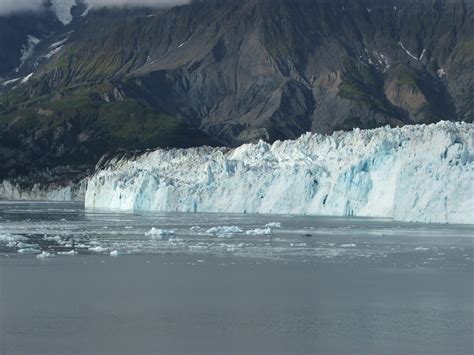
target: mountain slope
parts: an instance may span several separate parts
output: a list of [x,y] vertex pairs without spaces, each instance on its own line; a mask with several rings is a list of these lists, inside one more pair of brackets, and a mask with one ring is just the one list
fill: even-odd
[[[414,3],[406,0],[376,1],[223,0],[192,3],[166,10],[140,9],[100,9],[83,16],[84,8],[73,8],[74,21],[42,39],[26,66],[34,73],[22,72],[24,84],[10,83],[0,100],[0,164],[13,176],[37,159],[44,165],[52,166],[69,161],[95,162],[100,154],[115,148],[138,148],[208,144],[236,145],[262,138],[269,141],[296,137],[306,131],[328,133],[334,130],[435,122],[443,119],[472,121],[474,114],[473,91],[474,25],[473,2],[458,0],[428,0]],[[46,151],[41,145],[58,147],[54,152]],[[28,152],[22,162],[15,157]],[[171,131],[161,129],[170,124],[175,128]]]

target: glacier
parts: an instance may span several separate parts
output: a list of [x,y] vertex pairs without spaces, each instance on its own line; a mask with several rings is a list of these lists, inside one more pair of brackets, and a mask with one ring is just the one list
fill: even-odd
[[331,135],[306,133],[296,140],[280,141],[269,144],[262,141],[255,144],[246,144],[234,149],[203,147],[188,149],[161,149],[134,154],[123,152],[102,159],[88,183],[85,195],[85,206],[89,209],[108,209],[124,211],[155,211],[302,214],[340,216],[386,217],[402,221],[444,223],[474,223],[474,161],[473,157],[474,123],[441,122],[436,124],[407,126],[396,128],[384,127],[371,130],[356,129],[350,132],[336,132]]
[[[24,179],[14,179],[10,180],[6,179],[0,182],[0,200],[9,200],[40,201],[83,201],[85,194],[87,182],[87,178],[77,182],[72,181],[65,184],[54,182],[35,183],[31,184],[25,183]],[[31,177],[26,180],[32,179]]]

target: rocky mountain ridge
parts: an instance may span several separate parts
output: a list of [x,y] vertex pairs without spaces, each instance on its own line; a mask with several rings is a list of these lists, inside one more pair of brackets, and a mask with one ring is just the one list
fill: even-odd
[[[99,9],[88,11],[83,2],[72,8],[72,21],[65,24],[52,17],[51,13],[22,15],[36,18],[26,30],[21,24],[26,22],[0,17],[0,27],[9,25],[25,37],[12,65],[0,67],[1,84],[0,109],[0,169],[2,177],[27,173],[32,169],[65,165],[94,164],[103,154],[116,149],[142,149],[160,147],[185,147],[205,144],[234,146],[263,139],[271,142],[278,139],[295,138],[307,131],[329,133],[338,130],[437,122],[447,120],[472,122],[474,115],[474,6],[471,0],[378,1],[372,0],[347,1],[269,0],[209,0],[167,9]],[[14,53],[0,36],[0,53]],[[27,36],[33,36],[40,41],[29,44]]]

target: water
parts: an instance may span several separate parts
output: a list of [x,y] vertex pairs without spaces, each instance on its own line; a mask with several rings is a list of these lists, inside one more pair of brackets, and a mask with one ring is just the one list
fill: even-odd
[[[473,226],[408,224],[379,219],[249,215],[196,214],[130,214],[86,211],[77,203],[4,203],[0,204],[0,322],[1,354],[287,354],[340,353],[473,353],[474,314],[473,295],[474,291]],[[243,233],[216,235],[206,231],[215,226],[238,226]],[[280,228],[272,226],[270,235],[246,235],[246,230],[265,229],[268,223],[281,224]],[[173,235],[154,236],[145,235],[153,228],[175,231]],[[37,258],[39,254],[53,258]]]

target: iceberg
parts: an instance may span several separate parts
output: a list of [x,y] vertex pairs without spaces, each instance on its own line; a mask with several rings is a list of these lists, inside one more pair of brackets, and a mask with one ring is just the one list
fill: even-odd
[[164,236],[176,235],[174,230],[157,229],[154,227],[152,227],[151,230],[145,233],[145,236],[150,236],[148,237],[160,239]]
[[206,233],[212,234],[216,235],[217,234],[219,235],[226,234],[243,233],[242,229],[236,226],[216,226],[218,227],[213,227],[207,230]]
[[4,234],[0,234],[0,243],[4,242],[5,243],[15,242],[19,242],[27,240],[27,238],[23,236],[19,235]]
[[245,234],[248,235],[255,235],[253,236],[260,235],[272,235],[271,230],[268,226],[267,228],[263,229],[258,228],[246,231]]
[[203,147],[188,149],[161,149],[139,153],[121,152],[113,156],[104,157],[99,163],[87,186],[84,205],[89,209],[110,209],[124,211],[155,211],[298,214],[349,216],[386,217],[402,221],[445,223],[474,223],[474,161],[473,157],[474,123],[441,122],[436,124],[407,126],[396,128],[384,127],[371,130],[354,129],[350,132],[336,132],[331,135],[306,133],[296,140],[280,141],[269,144],[262,141],[255,144],[246,144],[234,149]]

